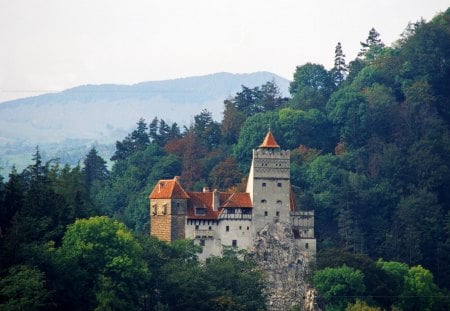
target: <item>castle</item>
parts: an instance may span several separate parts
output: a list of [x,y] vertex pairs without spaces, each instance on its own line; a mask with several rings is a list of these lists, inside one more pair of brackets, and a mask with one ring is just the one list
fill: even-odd
[[253,149],[253,157],[245,193],[236,193],[221,192],[204,188],[202,192],[193,192],[185,191],[181,185],[178,177],[168,180],[160,180],[155,186],[149,197],[150,203],[151,234],[167,242],[185,238],[194,239],[195,243],[204,247],[200,259],[213,255],[221,255],[223,246],[230,246],[249,250],[253,249],[255,239],[266,226],[272,223],[285,223],[292,229],[295,244],[304,251],[314,255],[316,251],[316,241],[314,237],[314,212],[297,210],[290,182],[290,150],[281,150],[270,129],[263,142],[257,150]]

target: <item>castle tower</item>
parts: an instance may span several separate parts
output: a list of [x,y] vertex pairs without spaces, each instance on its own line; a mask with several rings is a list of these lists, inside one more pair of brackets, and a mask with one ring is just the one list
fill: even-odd
[[150,209],[151,229],[150,234],[170,243],[175,240],[185,238],[185,229],[187,210],[187,203],[189,196],[180,185],[177,176],[173,180],[160,180],[153,190],[149,197],[150,199]]
[[276,141],[270,129],[263,142],[257,150],[253,149],[253,157],[247,185],[247,191],[252,199],[253,207],[253,213],[252,217],[253,227],[253,237],[268,223],[279,221],[281,222],[290,223],[290,213],[292,204],[291,197],[290,170],[290,150],[282,150]]

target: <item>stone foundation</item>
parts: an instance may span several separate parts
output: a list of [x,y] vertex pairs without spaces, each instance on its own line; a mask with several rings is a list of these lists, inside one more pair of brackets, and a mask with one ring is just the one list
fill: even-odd
[[254,242],[254,249],[257,263],[267,275],[267,285],[265,289],[265,293],[267,297],[267,309],[270,311],[285,311],[296,305],[302,308],[302,310],[318,310],[314,301],[314,292],[311,287],[307,282],[309,271],[309,263],[313,259],[311,254],[300,249],[295,242],[290,224],[278,222],[267,224],[263,229],[258,232]]

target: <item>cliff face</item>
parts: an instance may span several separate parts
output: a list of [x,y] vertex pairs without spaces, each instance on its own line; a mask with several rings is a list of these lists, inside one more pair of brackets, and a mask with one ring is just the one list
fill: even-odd
[[269,223],[261,230],[257,234],[254,245],[256,257],[256,261],[266,274],[268,282],[265,290],[268,298],[267,307],[269,311],[287,310],[294,305],[300,306],[303,310],[315,310],[314,296],[314,292],[311,287],[307,282],[307,278],[310,271],[309,264],[313,259],[310,254],[302,250],[296,245],[290,224],[279,222],[277,223]]

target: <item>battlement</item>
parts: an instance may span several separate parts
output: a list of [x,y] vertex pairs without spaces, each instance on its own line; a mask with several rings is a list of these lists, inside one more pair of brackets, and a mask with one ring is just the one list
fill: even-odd
[[275,150],[257,149],[253,149],[253,159],[290,159],[290,150]]

